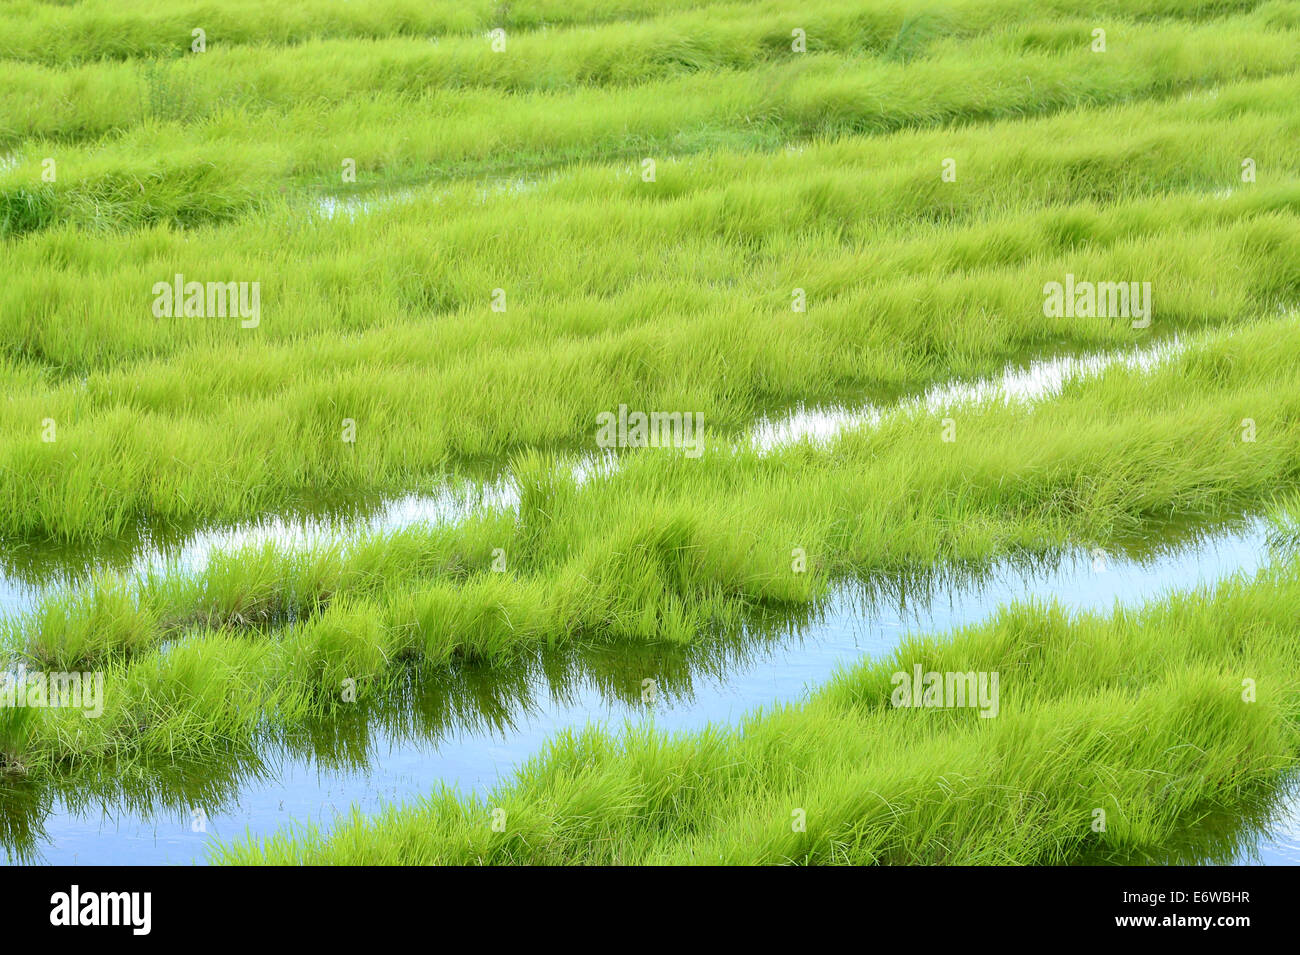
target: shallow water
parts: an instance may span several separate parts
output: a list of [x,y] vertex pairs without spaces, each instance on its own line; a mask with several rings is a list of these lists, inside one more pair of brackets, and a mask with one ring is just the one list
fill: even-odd
[[[390,206],[399,205],[416,201],[441,202],[454,191],[450,186],[437,189],[423,189],[411,188],[378,193],[372,192],[340,196],[328,195],[320,197],[313,202],[310,208],[311,216],[324,220],[331,220],[342,216],[351,220]],[[491,198],[498,196],[519,194],[533,190],[540,184],[540,180],[515,177],[479,185],[477,192],[479,200],[485,202]]]
[[1007,364],[1001,375],[973,381],[962,381],[937,384],[921,394],[889,405],[866,404],[855,407],[799,408],[788,414],[760,421],[751,435],[751,442],[762,451],[805,440],[824,445],[846,430],[863,427],[877,427],[886,417],[927,413],[934,414],[967,404],[1001,401],[1007,404],[1030,405],[1057,396],[1068,382],[1097,376],[1108,369],[1121,367],[1138,371],[1148,371],[1178,355],[1185,346],[1175,337],[1136,350],[1102,352],[1073,356],[1061,356],[1019,364]]
[[[975,575],[936,577],[882,585],[873,593],[841,591],[814,620],[755,625],[742,637],[681,650],[617,647],[538,657],[532,666],[502,671],[468,669],[412,692],[411,698],[269,747],[259,760],[176,770],[173,780],[114,781],[111,796],[29,789],[0,798],[0,839],[17,858],[67,864],[202,863],[208,841],[269,834],[286,825],[312,820],[324,826],[354,805],[369,814],[387,803],[413,801],[444,783],[469,791],[485,792],[560,731],[599,722],[617,728],[627,721],[653,720],[663,730],[691,729],[718,722],[733,723],[759,706],[798,699],[822,684],[840,667],[889,652],[908,632],[941,632],[983,620],[1012,599],[1054,599],[1072,609],[1110,610],[1116,602],[1138,604],[1168,591],[1217,582],[1236,572],[1253,572],[1270,561],[1265,526],[1257,523],[1142,555],[1071,553],[1053,563],[1002,561]],[[1291,801],[1272,826],[1244,826],[1215,834],[1239,863],[1290,864],[1300,861],[1300,801]],[[658,699],[650,708],[640,701],[644,679],[658,681]],[[195,810],[203,810],[206,831],[195,831]],[[1211,861],[1223,861],[1220,845]]]

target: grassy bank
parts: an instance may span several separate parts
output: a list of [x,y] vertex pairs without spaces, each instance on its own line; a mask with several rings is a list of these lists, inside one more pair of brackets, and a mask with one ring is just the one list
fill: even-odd
[[[136,585],[112,576],[46,601],[30,615],[7,621],[5,642],[42,670],[104,669],[115,687],[105,717],[92,721],[59,709],[5,715],[5,747],[28,770],[53,771],[78,761],[161,756],[252,738],[262,716],[290,724],[306,713],[338,709],[343,680],[355,680],[359,696],[382,696],[409,666],[434,670],[467,663],[506,665],[544,646],[592,643],[671,646],[737,630],[755,609],[814,606],[833,583],[881,573],[986,562],[997,557],[1132,540],[1176,518],[1209,520],[1267,508],[1277,496],[1299,491],[1300,380],[1284,346],[1298,335],[1293,320],[1279,320],[1199,344],[1148,374],[1120,369],[1068,387],[1062,397],[1032,409],[991,403],[890,418],[879,429],[850,432],[826,449],[803,444],[767,456],[716,447],[699,459],[649,449],[627,456],[617,471],[598,474],[579,487],[567,469],[536,455],[515,461],[520,511],[488,511],[461,525],[409,530],[336,547],[293,551],[277,545],[218,557],[199,576],[159,573]],[[196,721],[185,734],[150,732],[173,716]],[[956,441],[944,442],[942,416],[956,423]],[[207,732],[203,721],[214,716],[236,724]],[[1246,417],[1257,425],[1253,441],[1243,440]],[[69,752],[66,735],[75,729],[79,743]],[[220,693],[228,682],[249,695]]]
[[[1232,326],[1295,301],[1298,286],[1294,182],[1216,197],[1187,192],[1176,206],[1154,198],[1001,214],[990,211],[1013,186],[973,185],[984,218],[969,224],[937,224],[904,237],[874,226],[875,193],[850,190],[851,173],[805,189],[794,207],[808,231],[785,230],[791,206],[747,186],[705,189],[665,204],[628,197],[621,205],[555,194],[511,200],[521,225],[508,235],[493,230],[506,201],[476,210],[462,197],[459,224],[429,246],[424,215],[443,206],[429,199],[360,223],[338,222],[290,238],[282,265],[257,264],[260,225],[185,239],[162,234],[130,238],[108,263],[72,250],[69,235],[42,238],[21,254],[32,265],[3,292],[11,400],[0,407],[0,508],[10,538],[92,540],[126,534],[143,523],[165,526],[245,518],[326,493],[364,495],[417,487],[449,469],[531,448],[591,448],[596,413],[618,407],[699,411],[714,434],[732,433],[765,409],[922,388],[939,377],[990,374],[1008,360],[1049,350],[1111,348],[1206,326]],[[263,315],[258,329],[242,329],[238,320],[155,319],[150,312],[152,282],[178,272],[191,277],[261,275]],[[1045,317],[1041,288],[1067,275],[1146,277],[1153,285],[1153,327],[1134,331],[1128,322]],[[1087,155],[1043,163],[1041,183],[1093,164]],[[616,252],[598,259],[583,251],[612,232],[621,236]],[[943,194],[913,200],[944,217],[954,214]],[[1159,152],[1173,164],[1180,136],[1170,129]],[[491,311],[494,288],[506,290],[507,312]],[[807,313],[790,308],[796,287],[809,297]],[[1121,171],[1125,151],[1099,161]],[[122,303],[148,318],[124,322]],[[355,422],[355,441],[343,440],[345,418]],[[1131,156],[1153,143],[1136,137]],[[809,166],[791,163],[790,181]],[[751,264],[734,274],[738,254]]]
[[[0,254],[7,277],[0,292],[0,521],[8,541],[93,544],[341,499],[396,493],[515,453],[589,448],[596,413],[619,406],[701,412],[715,436],[735,432],[769,409],[920,389],[942,378],[987,374],[1024,355],[1135,345],[1157,335],[1242,324],[1293,306],[1300,291],[1294,103],[1300,92],[1295,5],[1283,3],[1029,3],[1014,0],[858,7],[837,1],[807,16],[808,53],[790,49],[792,4],[629,3],[617,5],[418,6],[393,2],[354,11],[312,2],[279,12],[234,5],[212,20],[210,53],[174,56],[172,31],[210,9],[139,5],[13,6],[0,13],[15,79],[0,96]],[[1043,316],[1042,286],[1067,275],[1153,282],[1152,327]],[[259,283],[258,320],[155,316],[153,287],[180,274],[190,281]],[[499,20],[514,34],[506,53],[493,53],[484,32]],[[366,203],[327,216],[318,198]],[[1109,30],[1105,52],[1091,49],[1096,22]],[[356,161],[356,183],[342,181],[343,159]],[[641,179],[643,158],[656,159],[654,182]]]
[[[23,234],[66,223],[95,231],[123,231],[163,223],[186,229],[264,211],[283,193],[346,191],[342,161],[354,161],[357,187],[386,190],[459,179],[532,178],[577,164],[618,161],[622,166],[718,151],[770,151],[799,142],[1051,115],[1066,110],[1177,98],[1293,72],[1300,46],[1300,27],[1266,27],[1255,14],[1194,27],[1128,24],[1104,54],[1090,50],[1092,21],[1019,27],[1017,33],[951,42],[933,56],[913,63],[815,52],[739,67],[702,68],[625,85],[602,83],[531,92],[431,87],[416,95],[386,89],[362,94],[340,82],[335,98],[285,94],[283,107],[265,104],[237,72],[240,95],[205,94],[179,70],[164,65],[145,68],[137,91],[114,95],[109,78],[86,77],[83,86],[105,85],[104,98],[115,103],[139,102],[137,117],[77,136],[86,123],[73,116],[58,126],[66,98],[57,90],[13,97],[17,124],[5,170],[0,170],[0,225],[6,234]],[[50,158],[61,171],[53,183],[41,177]],[[382,53],[360,50],[358,62],[384,62]],[[486,136],[482,116],[493,116]]]
[[[765,3],[722,3],[660,13],[647,19],[508,33],[506,50],[495,49],[486,29],[473,35],[346,37],[319,31],[300,34],[291,46],[265,35],[251,45],[232,43],[230,34],[207,26],[213,44],[202,55],[179,49],[174,56],[136,54],[126,60],[100,59],[77,66],[14,62],[4,98],[14,106],[0,132],[0,142],[40,136],[66,145],[152,122],[197,124],[229,112],[285,111],[307,99],[316,110],[362,94],[426,106],[447,100],[422,98],[438,90],[496,89],[513,94],[631,86],[701,73],[695,83],[804,57],[861,57],[884,68],[877,75],[895,75],[902,64],[1019,47],[1024,51],[1069,54],[1072,46],[1088,47],[1094,26],[1106,26],[1124,46],[1150,42],[1156,31],[1188,40],[1201,20],[1226,33],[1226,43],[1247,42],[1240,27],[1283,33],[1296,21],[1284,5],[1245,2],[1172,8],[1166,3],[1059,3],[1052,9],[1018,0],[939,5],[918,12],[901,5],[857,5],[837,0],[811,9],[786,0]],[[803,30],[805,51],[794,50],[794,29]]]
[[[756,713],[738,725],[671,737],[647,727],[564,735],[497,790],[480,800],[445,791],[413,806],[344,819],[327,835],[310,827],[216,850],[216,861],[240,864],[1045,864],[1161,857],[1207,815],[1259,794],[1295,764],[1300,748],[1298,652],[1292,633],[1292,608],[1300,595],[1300,576],[1294,563],[1217,590],[1175,596],[1136,612],[1070,617],[1051,607],[1011,606],[990,623],[944,639],[914,637],[888,658],[845,673],[803,704]],[[972,708],[895,708],[893,674],[919,665],[927,672],[998,672],[998,714],[988,719]],[[1256,690],[1251,702],[1244,698],[1247,679]]]

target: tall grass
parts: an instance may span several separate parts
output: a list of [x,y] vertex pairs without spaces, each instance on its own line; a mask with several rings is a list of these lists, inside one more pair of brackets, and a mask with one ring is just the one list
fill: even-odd
[[[826,449],[805,444],[767,455],[715,446],[700,460],[650,450],[625,456],[619,470],[590,477],[580,488],[564,466],[535,455],[517,461],[513,476],[521,491],[519,509],[486,512],[461,525],[416,527],[325,548],[272,544],[217,555],[201,573],[155,572],[137,582],[110,575],[48,598],[31,613],[6,622],[4,643],[43,669],[70,670],[132,660],[167,642],[265,638],[286,632],[316,648],[281,676],[332,692],[338,673],[378,685],[407,660],[434,669],[469,659],[503,664],[537,647],[595,640],[637,644],[690,644],[700,635],[734,628],[755,608],[815,606],[835,582],[1081,546],[1112,546],[1177,519],[1207,520],[1267,509],[1281,496],[1300,492],[1300,418],[1294,368],[1277,344],[1294,342],[1298,327],[1289,319],[1249,328],[1191,349],[1148,375],[1122,369],[1068,387],[1060,398],[1041,407],[965,404],[889,419],[877,429],[848,432]],[[957,441],[941,441],[942,416],[956,422]],[[1245,418],[1255,422],[1255,441],[1242,441]],[[499,550],[507,558],[504,572],[493,567]],[[806,567],[791,560],[797,547],[806,555]]]
[[[509,93],[634,85],[661,78],[701,73],[698,83],[708,82],[716,70],[741,71],[800,56],[792,50],[792,24],[804,31],[809,53],[870,56],[898,64],[924,57],[955,57],[968,52],[965,42],[994,31],[1001,46],[1066,53],[1071,43],[1087,45],[1098,17],[1127,40],[1151,35],[1153,25],[1168,33],[1185,29],[1177,20],[1132,21],[1161,14],[1200,16],[1206,8],[1169,11],[1163,2],[1112,4],[1108,11],[1095,3],[1059,4],[1050,11],[1026,2],[969,3],[915,13],[900,6],[824,3],[813,9],[785,0],[763,4],[733,3],[670,13],[645,21],[523,33],[510,40],[506,55],[495,51],[483,35],[451,36],[433,44],[427,37],[305,39],[286,47],[272,39],[250,46],[232,45],[222,36],[206,54],[124,61],[99,60],[76,67],[13,63],[3,99],[12,137],[49,137],[65,144],[155,120],[194,123],[230,110],[286,109],[308,98],[315,109],[363,94],[408,97],[413,107],[422,94],[438,89],[494,88]],[[1252,11],[1252,2],[1219,6],[1213,13],[1239,12],[1236,22],[1285,27],[1276,4]]]
[[[1280,543],[1292,542],[1299,488],[1300,159],[1296,156],[1300,7],[1281,0],[937,0],[933,3],[653,0],[278,5],[15,0],[0,7],[0,381],[0,535],[9,543],[112,544],[339,499],[357,502],[504,469],[520,502],[463,521],[294,548],[284,542],[217,554],[197,572],[170,565],[136,580],[106,567],[0,625],[0,661],[106,674],[105,712],[0,708],[0,769],[7,793],[99,792],[104,780],[161,781],[192,760],[237,767],[324,724],[345,736],[367,723],[338,693],[355,680],[364,708],[402,700],[421,681],[483,680],[508,698],[550,656],[686,659],[708,645],[736,650],[752,620],[813,613],[834,587],[1085,546],[1116,546],[1168,525],[1271,512]],[[440,792],[424,805],[219,851],[223,862],[1053,862],[1155,858],[1208,813],[1237,809],[1296,761],[1296,656],[1286,614],[1300,592],[1298,567],[1286,561],[1260,577],[1105,618],[1020,606],[949,641],[922,639],[838,679],[806,703],[676,739],[647,727],[566,735],[485,801]],[[958,401],[768,454],[734,445],[759,415],[779,409],[892,398],[1042,354],[1141,346],[1177,334],[1188,347],[1151,372],[1115,368],[1035,407]],[[620,406],[703,413],[705,456],[639,449],[580,482],[571,465],[594,447],[595,416]],[[1001,716],[891,710],[888,675],[910,665],[1003,673]],[[1153,324],[1045,316],[1043,287],[1065,278],[1152,283]],[[180,273],[189,281],[258,281],[261,321],[155,317],[152,287]],[[208,52],[190,53],[192,29],[206,30]]]
[[[92,61],[190,53],[193,27],[203,26],[215,48],[263,43],[282,45],[323,38],[370,39],[411,36],[429,39],[481,36],[498,27],[524,34],[578,25],[604,25],[621,31],[640,20],[655,18],[698,27],[701,7],[712,15],[705,23],[723,20],[742,10],[758,20],[774,11],[797,12],[811,35],[810,49],[817,47],[819,28],[836,19],[814,10],[793,9],[787,0],[739,5],[712,0],[532,0],[503,4],[484,0],[454,4],[391,0],[352,7],[320,0],[279,7],[239,0],[217,7],[191,0],[162,7],[139,0],[99,0],[68,7],[30,2],[10,2],[0,12],[0,58],[64,65]],[[1276,16],[1287,7],[1277,2],[1260,5],[1250,0],[1103,0],[1030,3],[1025,0],[945,0],[917,12],[914,4],[892,0],[858,10],[854,21],[865,32],[864,47],[892,54],[913,50],[929,36],[973,33],[1034,14],[1058,18],[1084,12],[1113,18],[1126,16],[1207,18],[1258,6]],[[778,36],[788,45],[789,25]]]
[[[1176,595],[1137,612],[1070,616],[1053,606],[1014,605],[989,623],[943,639],[916,636],[886,658],[845,672],[806,703],[754,713],[738,726],[670,736],[648,726],[566,733],[485,798],[445,791],[370,818],[354,813],[326,833],[310,824],[264,839],[229,843],[213,852],[216,862],[249,864],[1039,864],[1160,858],[1210,812],[1258,795],[1294,765],[1300,746],[1296,643],[1291,638],[1291,607],[1300,595],[1300,577],[1294,563],[1205,592]],[[982,719],[977,709],[898,709],[891,706],[892,673],[923,671],[999,673],[998,715]],[[1253,680],[1258,696],[1246,702],[1243,681]]]
[[[200,90],[180,75],[157,115],[112,135],[106,141],[77,144],[31,136],[52,113],[37,101],[15,127],[24,138],[12,151],[18,162],[6,178],[18,186],[40,181],[41,162],[56,157],[64,168],[55,193],[67,195],[58,220],[98,226],[74,200],[94,198],[103,184],[149,169],[165,176],[169,165],[202,155],[221,169],[230,189],[252,204],[255,189],[266,195],[304,182],[318,188],[340,185],[342,159],[355,159],[359,183],[392,187],[455,177],[532,175],[575,163],[674,156],[714,149],[767,149],[802,140],[1007,119],[1179,94],[1291,72],[1299,48],[1296,29],[1264,30],[1250,19],[1176,29],[1133,24],[1105,55],[1090,52],[1089,21],[1072,25],[1069,44],[1041,50],[1034,35],[979,38],[913,64],[882,60],[847,61],[833,53],[812,53],[750,69],[727,68],[652,80],[627,87],[599,85],[513,95],[496,89],[431,89],[419,96],[385,90],[358,97],[340,85],[337,103],[286,95],[286,108],[269,108]],[[194,123],[167,118],[195,97],[209,100],[212,114]],[[118,99],[132,103],[153,103],[151,92],[123,89]],[[125,215],[106,223],[110,228],[138,228],[142,222]],[[484,115],[492,115],[491,135],[484,135]],[[152,190],[161,199],[170,194],[160,183]]]
[[195,0],[161,6],[144,0],[95,0],[69,7],[28,1],[6,4],[0,18],[0,57],[61,64],[155,54],[189,53],[193,27],[202,26],[217,43],[239,44],[253,42],[295,43],[305,37],[371,37],[484,33],[492,28],[540,29],[550,25],[591,22],[615,22],[698,5],[701,0],[525,0],[504,5],[494,0],[476,0],[470,3],[429,3],[418,0],[386,0],[353,6],[320,0],[290,5],[268,5],[248,0],[234,0],[217,7]]
[[[246,517],[322,490],[371,493],[408,488],[458,465],[531,447],[576,447],[589,441],[595,413],[621,404],[700,410],[716,431],[732,430],[771,407],[922,387],[944,374],[983,375],[1011,358],[1047,349],[1116,347],[1142,338],[1125,323],[1043,317],[1041,286],[1066,274],[1149,279],[1156,289],[1155,333],[1234,324],[1296,301],[1295,172],[1277,121],[1295,84],[1289,79],[1178,107],[1161,123],[1143,106],[1114,111],[1115,136],[1104,146],[1053,147],[1056,137],[1086,129],[1094,113],[951,135],[908,134],[878,143],[825,143],[784,157],[723,157],[661,170],[656,184],[617,178],[608,166],[579,170],[533,191],[483,200],[470,187],[433,195],[353,221],[301,225],[270,260],[264,248],[265,219],[184,235],[160,229],[88,247],[71,230],[45,233],[5,247],[19,273],[0,293],[0,341],[12,357],[11,400],[0,408],[0,508],[11,536],[93,539],[125,533],[140,520],[173,524]],[[263,323],[251,331],[234,320],[154,319],[150,289],[178,272],[204,279],[254,278],[263,282]],[[1250,142],[1279,182],[1240,187],[1237,140]],[[970,160],[969,183],[941,184],[934,158],[947,150]],[[1048,205],[1063,187],[1085,198],[1067,209]],[[489,310],[493,288],[507,288],[507,313]],[[793,288],[809,294],[809,312],[790,312]],[[359,422],[355,445],[339,440],[345,417]],[[59,441],[41,440],[47,417],[59,423]],[[867,174],[891,184],[885,192],[860,188]],[[427,223],[433,214],[445,223],[431,241]],[[1183,190],[1176,205],[1164,193],[1173,181]]]

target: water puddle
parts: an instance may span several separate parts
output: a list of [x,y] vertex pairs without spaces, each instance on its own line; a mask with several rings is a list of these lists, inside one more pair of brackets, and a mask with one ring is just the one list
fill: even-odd
[[[813,619],[754,623],[743,635],[684,648],[618,646],[539,654],[530,665],[499,670],[467,668],[415,689],[408,698],[271,744],[258,757],[194,767],[167,767],[166,778],[107,780],[112,792],[69,791],[31,785],[0,797],[0,837],[12,860],[73,864],[156,864],[202,862],[208,841],[269,835],[282,827],[311,820],[324,826],[354,806],[369,814],[387,804],[414,801],[443,783],[482,794],[543,747],[559,731],[599,723],[618,730],[626,721],[652,720],[663,730],[697,729],[708,723],[733,723],[757,706],[800,699],[830,678],[837,668],[891,651],[908,632],[940,633],[986,619],[1000,606],[1018,598],[1055,599],[1071,609],[1108,611],[1117,603],[1136,605],[1166,592],[1215,583],[1236,572],[1252,573],[1269,563],[1268,525],[1258,520],[1234,529],[1133,554],[1070,553],[1055,561],[1001,561],[976,574],[933,574],[840,592]],[[1300,856],[1300,800],[1263,822],[1236,820],[1228,833],[1216,832],[1213,856],[1243,863],[1293,864]],[[657,681],[658,699],[648,708],[640,696],[645,679]]]
[[402,190],[378,195],[346,196],[323,196],[313,201],[311,208],[313,216],[325,220],[330,220],[341,217],[352,219],[389,205],[405,203],[411,201],[416,193],[412,190]]
[[1146,372],[1175,357],[1185,349],[1180,339],[1174,337],[1140,349],[1055,357],[1028,363],[1007,365],[1001,375],[969,382],[939,383],[921,394],[887,406],[865,404],[855,408],[838,407],[826,409],[800,407],[780,417],[762,419],[753,431],[751,441],[759,450],[767,450],[805,440],[825,445],[844,431],[865,427],[878,427],[886,418],[939,413],[959,406],[992,402],[1026,406],[1047,400],[1059,394],[1068,382],[1094,377],[1113,367]]
[[[325,221],[343,217],[353,220],[359,217],[390,206],[408,203],[418,200],[440,203],[453,191],[449,188],[430,191],[411,188],[380,193],[343,196],[325,195],[314,200],[310,208],[313,217]],[[535,189],[541,180],[517,178],[480,184],[477,190],[478,199],[483,203],[497,196],[520,194]]]

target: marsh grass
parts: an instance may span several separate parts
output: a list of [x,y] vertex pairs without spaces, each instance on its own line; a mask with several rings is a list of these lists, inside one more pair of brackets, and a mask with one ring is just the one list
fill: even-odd
[[[1179,517],[1207,520],[1268,508],[1280,493],[1300,491],[1300,410],[1288,348],[1298,326],[1286,318],[1198,342],[1147,373],[1123,367],[1068,385],[1058,399],[1032,408],[991,402],[948,408],[961,429],[954,444],[938,441],[939,421],[929,411],[887,420],[878,428],[846,432],[831,446],[798,445],[766,455],[718,446],[700,460],[630,453],[618,469],[593,473],[579,488],[561,463],[533,454],[516,460],[519,509],[485,512],[462,524],[415,528],[301,551],[274,544],[216,556],[200,574],[156,572],[137,582],[111,576],[48,598],[29,614],[6,621],[4,645],[46,669],[110,668],[123,718],[90,721],[49,710],[5,729],[6,751],[23,764],[53,772],[65,755],[67,720],[89,722],[74,750],[86,758],[112,750],[147,757],[211,748],[224,734],[249,735],[267,718],[286,724],[339,707],[339,687],[350,678],[366,698],[382,697],[409,667],[434,671],[469,663],[508,667],[542,647],[604,643],[629,646],[688,645],[706,634],[736,633],[754,612],[815,609],[834,584],[928,567],[974,565],[1001,557],[1112,543]],[[150,736],[159,700],[174,700],[186,733]],[[1259,423],[1256,442],[1242,442],[1239,422],[1249,409]],[[214,687],[229,679],[247,690],[221,698]],[[798,573],[791,559],[796,546],[807,551],[807,569]],[[496,549],[506,552],[507,570],[492,570]],[[114,726],[130,738],[112,743]]]
[[[1216,810],[1258,797],[1278,782],[1297,752],[1297,651],[1290,627],[1300,587],[1294,563],[1208,591],[1178,595],[1136,611],[1071,616],[1052,606],[1012,605],[990,622],[946,638],[914,637],[887,658],[847,671],[804,703],[754,713],[737,726],[669,736],[648,725],[565,734],[485,798],[445,790],[413,805],[341,819],[328,834],[309,824],[266,839],[230,843],[213,851],[215,861],[242,864],[1052,864],[1156,855]],[[974,709],[902,710],[891,707],[892,673],[910,672],[916,662],[929,671],[999,671],[1001,697],[998,717],[982,720]],[[1261,693],[1253,704],[1242,701],[1242,678],[1254,679]],[[1092,831],[1095,809],[1106,810],[1105,832]],[[795,809],[806,814],[806,832],[791,826]],[[492,831],[494,810],[504,810],[504,832]]]
[[[1296,304],[1300,299],[1300,164],[1295,147],[1300,13],[1284,0],[943,0],[929,5],[662,0],[303,4],[19,1],[0,8],[0,271],[0,526],[7,544],[92,546],[254,519],[320,500],[372,501],[483,467],[511,475],[519,506],[482,508],[467,520],[296,546],[281,541],[131,575],[105,564],[0,625],[0,658],[49,669],[99,669],[111,688],[101,719],[59,709],[0,709],[0,785],[39,800],[111,777],[147,789],[191,760],[238,766],[280,742],[334,727],[340,752],[365,723],[354,710],[403,699],[414,681],[481,678],[506,695],[548,655],[600,651],[626,663],[731,645],[755,618],[807,618],[834,589],[1132,540],[1161,528],[1270,512],[1279,548],[1294,546],[1300,475]],[[1142,612],[1068,618],[1056,607],[1016,606],[952,639],[923,638],[839,678],[808,701],[676,739],[648,727],[567,734],[485,801],[444,791],[422,806],[219,851],[221,861],[1046,863],[1159,857],[1181,829],[1249,804],[1296,761],[1295,563],[1287,557],[1258,579],[1170,597]],[[1148,373],[1117,367],[1032,407],[964,402],[760,455],[734,439],[772,409],[920,393],[940,381],[985,376],[1026,355],[1140,348],[1175,334],[1189,347]],[[703,458],[636,450],[579,481],[571,464],[593,449],[595,414],[620,406],[702,412],[708,439]],[[936,669],[1001,669],[1006,696],[998,719],[888,708],[887,673],[917,658]],[[1065,276],[1153,283],[1153,325],[1046,317],[1041,289]],[[155,318],[149,290],[181,272],[187,280],[259,282],[262,322]],[[30,847],[35,813],[0,816],[0,829]],[[487,828],[492,807],[507,809],[506,833]],[[209,51],[189,53],[193,27],[207,31]],[[1259,702],[1240,702],[1244,677],[1258,680]],[[491,52],[491,28],[508,30],[507,53]],[[1089,831],[1092,809],[1107,808],[1107,833]],[[807,30],[808,52],[790,49],[792,28]],[[1089,49],[1097,25],[1108,30],[1105,54]],[[808,832],[790,831],[794,808],[807,811]]]
[[[461,71],[452,57],[417,46],[390,54],[383,49],[308,49],[268,74],[283,54],[250,52],[257,65],[202,61],[195,67],[162,60],[136,68],[100,66],[77,76],[42,69],[13,94],[13,131],[0,127],[0,144],[21,143],[20,160],[0,182],[17,188],[38,178],[42,159],[57,154],[63,167],[53,221],[87,226],[105,221],[86,217],[110,178],[161,165],[149,198],[160,205],[180,193],[187,171],[168,169],[172,155],[220,156],[221,181],[199,184],[219,199],[241,198],[249,215],[259,210],[253,194],[271,181],[295,190],[338,186],[340,156],[356,159],[359,181],[391,188],[472,175],[481,178],[545,171],[574,164],[673,157],[723,150],[768,150],[794,142],[995,121],[1177,96],[1293,72],[1298,50],[1295,23],[1266,28],[1259,11],[1205,25],[1127,24],[1115,49],[1100,57],[1089,50],[1091,19],[1055,26],[1072,40],[1041,49],[1034,29],[945,42],[919,63],[844,56],[833,50],[732,64],[725,58],[707,69],[660,75],[653,52],[645,74],[622,84],[601,79],[533,90],[458,87],[439,82],[437,70]],[[481,78],[509,69],[530,73],[529,59],[493,54],[479,43],[464,69]],[[585,42],[589,51],[635,70],[637,59],[601,33]],[[110,227],[132,231],[155,221],[130,208],[115,211]],[[537,48],[567,64],[582,59],[548,34]],[[669,23],[663,29],[663,42],[673,44],[700,31]],[[395,89],[394,76],[414,77],[415,90]],[[72,93],[89,87],[103,96],[83,101]],[[484,137],[480,117],[492,114],[492,136]],[[729,50],[741,41],[724,35],[716,43]],[[76,103],[108,102],[78,114]],[[644,51],[647,44],[632,37],[624,45]],[[191,228],[196,221],[174,215],[176,225]]]
[[[817,49],[826,34],[851,25],[861,31],[863,49],[887,53],[903,48],[916,49],[933,37],[970,35],[1034,15],[1061,18],[1080,13],[1145,19],[1209,19],[1258,7],[1262,22],[1287,22],[1288,5],[1276,2],[1260,4],[1246,0],[1168,0],[1030,3],[1025,0],[947,0],[918,14],[912,4],[892,0],[856,10],[835,3],[828,13],[794,8],[785,0],[743,4],[704,0],[621,0],[612,3],[533,0],[503,4],[488,0],[451,7],[400,0],[385,0],[356,10],[320,0],[274,9],[246,0],[228,3],[218,9],[190,0],[161,9],[141,0],[111,3],[101,0],[69,8],[31,3],[12,3],[1,13],[0,58],[65,66],[78,63],[190,53],[192,24],[203,22],[215,49],[262,44],[291,48],[307,40],[336,39],[368,40],[410,37],[450,44],[482,39],[489,29],[501,26],[527,42],[535,32],[563,34],[565,27],[597,27],[606,38],[635,31],[637,23],[662,21],[686,26],[725,23],[742,13],[759,20],[776,13],[798,12],[811,29],[810,49]],[[771,46],[789,49],[788,18],[769,31]],[[846,9],[854,15],[844,24]]]
[[[661,245],[683,214],[734,219],[735,197],[702,198],[694,210],[629,211],[624,256],[560,273],[539,271],[542,261],[614,219],[609,208],[577,207],[565,233],[539,222],[509,238],[470,239],[452,255],[419,250],[419,207],[384,225],[387,264],[346,246],[360,225],[338,225],[312,267],[295,272],[253,265],[250,252],[226,250],[218,260],[181,242],[165,268],[191,275],[264,275],[263,301],[299,303],[250,333],[234,321],[125,323],[107,301],[135,301],[148,316],[150,280],[164,270],[141,262],[82,283],[67,280],[87,266],[27,273],[6,291],[26,312],[12,311],[15,367],[44,366],[44,374],[20,374],[0,416],[8,438],[0,447],[0,511],[11,539],[93,540],[125,535],[140,521],[183,529],[199,522],[245,519],[328,492],[365,496],[419,486],[445,472],[528,448],[592,447],[596,411],[620,405],[698,410],[715,433],[733,432],[774,406],[923,387],[945,370],[956,376],[986,375],[1014,357],[1052,347],[1111,348],[1148,340],[1125,323],[1042,318],[1042,285],[1067,273],[1151,276],[1159,292],[1155,321],[1162,334],[1265,317],[1297,299],[1294,185],[1237,196],[1188,200],[1174,219],[1157,200],[1136,201],[1115,214],[1084,204],[1067,217],[1046,212],[1007,222],[878,243],[865,235],[847,242],[833,228],[779,239],[780,218],[764,222],[761,263],[784,274],[718,284],[733,243],[708,237]],[[499,282],[524,289],[507,315],[488,319],[487,294]],[[807,315],[789,312],[788,288],[802,281],[816,305]],[[43,442],[41,421],[59,422],[59,441]],[[989,262],[981,244],[996,238],[1004,262]],[[358,441],[341,441],[343,419],[357,421]],[[310,315],[336,315],[334,329],[315,329]],[[864,256],[881,279],[860,283]],[[646,274],[644,263],[658,258],[661,275]],[[154,238],[131,243],[148,257]],[[337,282],[352,270],[368,281]],[[619,275],[642,273],[630,287]],[[660,355],[652,367],[635,356]],[[682,268],[697,276],[680,284]]]

